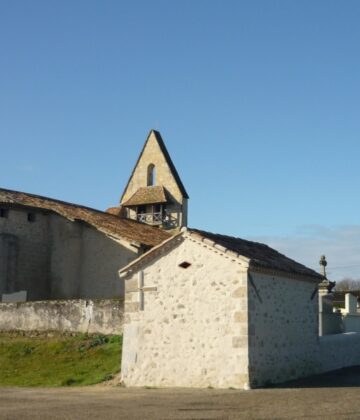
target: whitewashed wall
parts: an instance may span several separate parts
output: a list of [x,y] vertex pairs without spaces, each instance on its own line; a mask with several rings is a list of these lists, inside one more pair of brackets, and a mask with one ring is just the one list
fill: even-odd
[[[141,386],[230,387],[244,388],[248,382],[247,280],[246,271],[240,264],[222,256],[213,248],[188,238],[143,268],[145,287],[154,286],[158,290],[145,292],[144,311],[139,310],[138,273],[126,280],[124,340],[122,363],[122,381],[129,386]],[[191,263],[190,268],[184,269],[177,266],[184,261]]]

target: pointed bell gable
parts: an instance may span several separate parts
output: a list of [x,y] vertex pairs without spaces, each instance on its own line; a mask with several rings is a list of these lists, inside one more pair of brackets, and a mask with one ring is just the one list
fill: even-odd
[[141,188],[151,185],[148,181],[149,175],[149,170],[153,171],[156,176],[154,184],[165,187],[176,200],[180,202],[189,198],[187,193],[159,132],[154,130],[151,130],[144,145],[120,200],[121,204],[125,203],[137,191]]

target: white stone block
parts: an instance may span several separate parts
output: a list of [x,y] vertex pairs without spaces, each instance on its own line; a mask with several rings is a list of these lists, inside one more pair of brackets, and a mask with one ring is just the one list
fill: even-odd
[[346,293],[345,298],[345,309],[346,313],[356,314],[357,312],[357,298],[353,295],[350,293]]

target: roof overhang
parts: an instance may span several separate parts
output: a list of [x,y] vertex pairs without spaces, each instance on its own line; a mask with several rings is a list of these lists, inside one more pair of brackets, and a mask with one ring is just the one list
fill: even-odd
[[129,207],[133,207],[142,205],[153,204],[163,204],[169,202],[168,195],[164,187],[162,186],[149,186],[147,187],[142,187],[137,190],[129,199],[121,204],[122,206]]
[[147,264],[165,251],[181,243],[187,238],[209,248],[228,259],[232,262],[237,263],[249,271],[290,278],[314,283],[318,284],[323,280],[322,276],[314,272],[314,275],[283,270],[273,267],[267,267],[261,266],[257,260],[246,257],[226,247],[207,237],[200,234],[199,231],[193,231],[187,228],[183,228],[180,232],[156,246],[118,271],[121,278],[126,278],[141,269],[146,264]]

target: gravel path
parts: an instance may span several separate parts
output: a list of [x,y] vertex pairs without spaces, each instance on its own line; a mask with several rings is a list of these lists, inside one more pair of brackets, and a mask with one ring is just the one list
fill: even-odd
[[143,420],[154,419],[235,419],[239,418],[250,419],[286,419],[307,418],[330,419],[360,419],[360,366],[320,376],[286,384],[276,388],[247,391],[203,389],[154,389],[99,386],[76,388],[0,388],[0,419],[72,419],[101,419],[139,419]]

